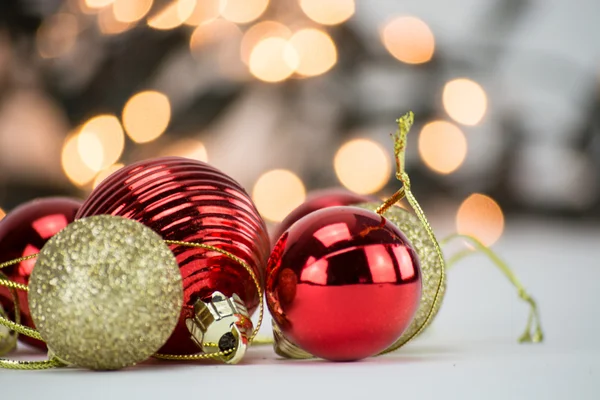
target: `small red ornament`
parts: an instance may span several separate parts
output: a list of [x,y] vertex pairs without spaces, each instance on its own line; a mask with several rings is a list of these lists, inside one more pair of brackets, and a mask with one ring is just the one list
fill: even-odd
[[[74,221],[77,211],[83,202],[75,199],[57,197],[34,200],[23,204],[7,214],[5,218],[0,221],[0,263],[27,256],[37,254],[50,238]],[[35,265],[35,259],[31,259],[1,270],[11,280],[18,283],[27,285],[32,271]],[[21,324],[31,328],[35,328],[31,317],[27,299],[27,292],[17,291],[19,298],[19,304],[21,311]],[[0,287],[0,303],[13,319],[15,313],[13,300],[9,290],[4,287]],[[19,339],[40,349],[46,349],[46,345],[40,341],[20,334]]]
[[276,243],[267,268],[267,301],[275,322],[286,339],[312,355],[335,361],[357,360],[378,354],[397,340],[409,325],[419,305],[421,293],[421,273],[417,256],[404,234],[394,225],[373,212],[353,207],[331,207],[308,214],[291,226]]
[[305,201],[291,212],[275,229],[272,236],[273,245],[285,231],[294,223],[303,217],[313,212],[324,208],[336,206],[346,206],[377,201],[376,197],[357,194],[342,188],[333,188],[329,189],[317,190],[310,193]]
[[[215,246],[244,260],[252,269],[258,278],[262,281],[269,252],[269,242],[265,224],[245,190],[234,180],[215,168],[203,162],[179,157],[167,157],[144,161],[125,167],[112,175],[94,190],[77,215],[78,219],[94,215],[107,214],[129,218],[142,223],[161,235],[163,239],[199,243]],[[160,352],[170,354],[192,354],[201,352],[197,343],[190,332],[194,329],[190,325],[197,312],[194,307],[198,301],[210,302],[214,300],[227,304],[220,294],[214,298],[215,293],[219,292],[229,298],[235,294],[241,298],[250,315],[256,310],[261,294],[257,289],[249,273],[239,264],[220,253],[204,249],[172,245],[172,249],[179,264],[184,286],[184,304],[179,322],[173,334]]]

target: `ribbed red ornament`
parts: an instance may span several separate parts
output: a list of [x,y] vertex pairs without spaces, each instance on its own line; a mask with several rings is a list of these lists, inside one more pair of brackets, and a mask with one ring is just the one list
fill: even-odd
[[[32,255],[38,253],[50,238],[74,221],[77,211],[82,204],[80,200],[68,198],[55,197],[35,200],[23,204],[7,214],[5,218],[0,221],[0,263]],[[18,283],[27,285],[35,264],[35,258],[3,269],[2,272],[11,280]],[[31,328],[35,328],[30,312],[26,292],[18,291],[21,320],[22,324]],[[14,304],[9,290],[0,286],[0,302],[9,315],[14,318]],[[41,349],[46,349],[46,345],[42,342],[21,334],[18,339]]]
[[[125,167],[109,177],[95,189],[77,214],[77,219],[94,215],[107,214],[129,218],[142,223],[161,235],[164,239],[208,244],[230,252],[249,264],[262,282],[269,251],[269,241],[265,224],[245,190],[235,181],[217,169],[203,162],[179,157],[169,157],[147,160]],[[243,267],[220,253],[182,246],[171,246],[179,264],[184,286],[184,304],[178,325],[171,337],[160,352],[172,354],[189,354],[198,353],[199,349],[192,339],[184,321],[193,315],[193,305],[196,300],[209,299],[213,292],[219,291],[227,296],[239,295],[251,314],[257,309],[260,295],[250,275]]]

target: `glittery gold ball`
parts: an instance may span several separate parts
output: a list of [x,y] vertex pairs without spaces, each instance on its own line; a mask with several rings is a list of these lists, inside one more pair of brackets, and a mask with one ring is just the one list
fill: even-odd
[[[394,206],[384,213],[384,217],[397,226],[406,236],[413,246],[419,257],[421,267],[423,284],[422,289],[421,301],[418,309],[412,322],[407,329],[402,335],[386,352],[392,351],[404,345],[421,327],[425,322],[430,312],[432,313],[429,323],[431,323],[439,310],[444,297],[446,286],[445,279],[442,283],[440,290],[439,297],[434,309],[432,310],[435,297],[442,277],[441,273],[442,267],[433,242],[417,217],[413,214],[399,207]],[[365,203],[357,206],[374,211],[381,205],[376,203]]]
[[[17,340],[17,335],[8,328],[0,324],[0,356],[4,355],[15,349]],[[7,316],[1,304],[0,307],[0,316],[7,318]]]
[[114,216],[96,216],[75,221],[56,235],[42,248],[29,282],[29,299],[32,317],[37,328],[53,354],[63,361],[82,367],[105,370],[122,368],[147,359],[165,343],[177,324],[183,300],[182,280],[175,257],[159,235],[138,222]]

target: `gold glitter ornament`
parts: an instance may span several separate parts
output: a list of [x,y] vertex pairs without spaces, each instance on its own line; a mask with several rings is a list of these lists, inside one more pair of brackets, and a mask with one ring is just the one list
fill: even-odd
[[[13,331],[7,327],[0,325],[0,356],[4,355],[15,349],[17,340],[17,334]],[[0,316],[7,318],[7,316],[1,304],[0,307]]]
[[159,235],[138,222],[115,216],[96,216],[75,221],[48,241],[41,251],[29,282],[29,301],[33,320],[41,336],[47,344],[51,355],[67,363],[86,368],[104,370],[120,369],[148,359],[166,342],[177,324],[183,300],[182,280],[175,257]]
[[[399,339],[383,353],[394,351],[405,344],[409,340],[417,336],[432,322],[439,310],[442,303],[446,287],[446,281],[441,272],[443,267],[442,262],[438,256],[435,245],[420,221],[414,214],[398,206],[393,206],[386,210],[382,215],[400,229],[410,241],[419,257],[422,275],[422,291],[420,304],[412,322]],[[376,211],[381,205],[377,203],[364,203],[356,206],[373,211]],[[437,293],[438,301],[434,302]]]

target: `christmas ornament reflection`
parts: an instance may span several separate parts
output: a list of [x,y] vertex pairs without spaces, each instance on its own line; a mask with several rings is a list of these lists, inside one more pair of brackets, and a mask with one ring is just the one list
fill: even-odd
[[[103,214],[121,216],[143,223],[167,240],[173,241],[170,246],[178,262],[184,285],[184,302],[178,324],[172,336],[159,352],[165,356],[187,356],[202,352],[235,350],[220,359],[233,364],[241,359],[253,333],[250,318],[262,299],[262,279],[270,248],[265,224],[245,190],[234,180],[215,168],[203,162],[177,157],[168,157],[148,160],[123,168],[105,180],[90,196],[78,213],[77,218]],[[181,242],[205,244],[214,249],[191,247]],[[190,357],[168,357],[178,359],[190,359]],[[216,250],[226,251],[230,256]],[[259,277],[257,284],[253,276]]]
[[269,262],[267,288],[269,306],[275,322],[293,342],[306,351],[318,357],[339,361],[360,359],[376,354],[390,346],[409,325],[418,306],[421,292],[421,275],[416,254],[406,238],[398,228],[373,212],[350,207],[332,207],[312,213],[296,222],[278,241]]
[[[73,221],[82,202],[76,199],[55,197],[36,200],[25,203],[12,211],[0,222],[0,263],[14,259],[33,255],[38,253],[48,240]],[[12,281],[22,284],[27,285],[36,261],[32,258],[3,269],[2,272]],[[26,292],[19,291],[20,320],[26,327],[35,328],[30,312]],[[15,319],[15,309],[13,300],[8,289],[0,286],[0,304],[11,318]],[[46,349],[46,345],[41,341],[25,336],[20,336],[19,339],[41,349]]]

